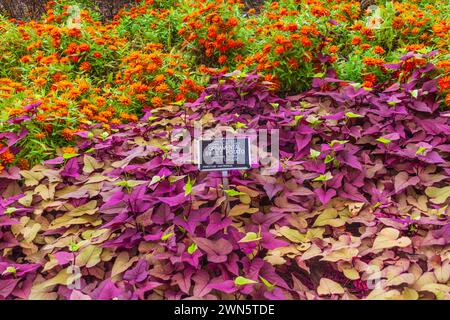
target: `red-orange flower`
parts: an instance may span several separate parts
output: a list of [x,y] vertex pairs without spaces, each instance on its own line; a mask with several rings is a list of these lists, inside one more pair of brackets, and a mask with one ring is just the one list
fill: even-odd
[[357,45],[361,43],[361,38],[357,36],[355,36],[352,40],[352,44]]
[[65,128],[61,133],[65,140],[70,141],[73,139],[74,135],[74,131],[68,128]]
[[443,76],[445,77],[441,77],[438,81],[438,84],[441,91],[445,91],[450,89],[450,76]]

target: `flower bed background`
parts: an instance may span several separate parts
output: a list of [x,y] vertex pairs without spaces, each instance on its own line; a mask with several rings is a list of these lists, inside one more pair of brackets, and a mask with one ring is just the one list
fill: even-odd
[[[11,168],[2,174],[1,187],[4,198],[0,204],[3,254],[0,264],[2,296],[7,297],[42,299],[176,299],[189,297],[215,299],[287,299],[356,298],[385,299],[449,298],[448,219],[450,113],[438,111],[435,81],[421,77],[427,68],[415,73],[412,81],[404,85],[394,85],[381,93],[343,85],[330,74],[324,79],[315,79],[312,90],[296,96],[281,98],[273,94],[257,75],[226,75],[205,90],[196,102],[184,106],[189,114],[178,106],[164,107],[154,112],[150,122],[144,121],[118,127],[117,132],[106,137],[99,128],[77,134],[78,143],[74,154],[65,154],[26,171]],[[232,126],[239,122],[251,128],[280,128],[281,172],[275,176],[262,176],[256,169],[230,175],[230,189],[224,191],[219,173],[200,172],[192,165],[176,165],[171,161],[170,129],[189,127],[195,119],[208,126],[218,122]],[[376,269],[381,286],[367,287]],[[224,213],[225,192],[230,195],[231,211]],[[79,267],[81,272],[73,276],[67,268]],[[79,288],[69,287],[78,280]],[[20,138],[10,134],[11,141]]]
[[[0,108],[2,120],[0,130],[0,299],[179,299],[184,298],[237,299],[449,299],[449,165],[448,56],[448,4],[391,3],[380,8],[383,29],[374,31],[366,26],[367,16],[354,1],[317,1],[268,3],[259,10],[249,10],[242,3],[147,1],[105,23],[83,10],[80,28],[66,27],[70,2],[51,4],[45,20],[19,23],[2,19]],[[218,173],[199,173],[194,165],[178,165],[171,160],[170,131],[181,128],[191,129],[195,120],[207,127],[222,125],[260,129],[280,128],[280,173],[263,177],[257,169],[231,174],[229,190],[224,190]],[[230,197],[230,213],[224,210],[225,193]]]
[[[266,80],[274,82],[274,87],[281,95],[296,94],[310,87],[311,79],[322,75],[332,66],[340,79],[357,82],[365,87],[388,86],[396,81],[404,82],[415,67],[427,64],[427,60],[412,57],[404,62],[401,69],[393,69],[385,66],[401,62],[399,58],[408,52],[422,54],[438,50],[432,59],[437,68],[435,76],[440,78],[439,89],[443,95],[442,104],[449,104],[450,96],[445,96],[450,88],[448,47],[449,41],[448,3],[429,1],[379,4],[378,11],[362,11],[359,2],[339,1],[296,1],[268,2],[257,10],[237,1],[220,2],[212,1],[146,1],[127,10],[122,10],[111,22],[102,22],[99,13],[87,10],[89,6],[80,1],[65,1],[49,2],[46,14],[42,20],[28,22],[1,20],[0,59],[0,119],[3,123],[0,130],[19,132],[23,126],[31,132],[22,143],[22,148],[12,161],[24,167],[50,158],[62,147],[73,146],[73,134],[94,123],[101,123],[108,130],[108,126],[135,121],[148,110],[168,103],[193,101],[208,82],[210,75],[237,69],[246,72],[258,71]],[[34,102],[41,103],[35,116],[18,128],[4,124],[8,118],[26,114],[22,107]]]

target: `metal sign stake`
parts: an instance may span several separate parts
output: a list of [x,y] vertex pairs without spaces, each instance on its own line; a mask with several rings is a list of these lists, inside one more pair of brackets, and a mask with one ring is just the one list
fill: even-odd
[[[223,188],[224,190],[228,190],[229,186],[229,176],[228,171],[220,171],[222,172]],[[229,197],[227,193],[225,193],[225,211],[226,215],[228,215],[230,208]]]

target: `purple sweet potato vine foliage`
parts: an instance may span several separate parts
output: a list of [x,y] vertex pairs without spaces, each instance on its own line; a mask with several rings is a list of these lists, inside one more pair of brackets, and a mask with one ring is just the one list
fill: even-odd
[[[166,106],[148,113],[137,124],[116,126],[114,134],[104,135],[99,127],[78,134],[77,154],[62,155],[26,171],[11,167],[0,174],[0,298],[9,299],[359,299],[409,299],[426,298],[449,299],[450,262],[449,258],[450,222],[448,216],[450,164],[450,112],[440,110],[435,80],[428,79],[427,73],[434,68],[431,64],[414,72],[409,82],[368,90],[355,84],[343,85],[330,70],[323,78],[314,78],[312,90],[284,98],[277,96],[257,74],[231,73],[215,78],[195,103]],[[225,210],[225,197],[220,172],[198,172],[194,164],[175,164],[171,157],[170,131],[177,129],[192,129],[196,120],[206,128],[218,125],[235,127],[238,122],[252,129],[280,129],[280,169],[276,175],[262,175],[258,169],[230,172],[230,189],[237,191],[229,198],[230,211]],[[3,133],[1,137],[14,145],[27,133]]]

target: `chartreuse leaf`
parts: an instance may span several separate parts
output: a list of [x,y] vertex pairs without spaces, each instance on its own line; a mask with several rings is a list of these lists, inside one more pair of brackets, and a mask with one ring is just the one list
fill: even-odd
[[237,242],[242,243],[246,243],[260,240],[262,239],[257,233],[253,232],[247,232],[245,236]]
[[303,115],[295,115],[294,118],[294,125],[296,125],[300,122],[303,117]]
[[332,147],[336,144],[344,144],[348,142],[350,140],[332,140],[330,144],[331,148]]
[[239,122],[237,122],[235,126],[236,126],[236,129],[245,128],[247,128],[247,125],[243,123]]
[[321,152],[314,149],[310,149],[310,158],[313,159],[317,159],[317,158],[321,153]]
[[133,188],[139,185],[146,183],[146,181],[130,180],[124,180],[117,182],[113,185],[123,187],[130,189],[128,188]]
[[109,133],[105,131],[101,133],[100,136],[100,137],[103,141],[106,140],[106,139],[109,135]]
[[392,141],[391,140],[381,137],[375,140],[384,144],[388,144]]
[[236,196],[246,195],[244,194],[246,193],[241,192],[231,189],[227,190],[224,190],[224,191],[227,195],[231,197]]
[[17,271],[15,267],[11,266],[9,266],[3,271],[2,275],[11,274],[15,275]]
[[5,215],[10,216],[16,211],[18,210],[17,208],[13,207],[8,207],[4,213]]
[[320,120],[317,116],[313,115],[309,115],[306,119],[307,122],[313,125],[315,125],[319,124],[324,121],[322,120]]
[[64,159],[67,160],[75,157],[79,155],[80,154],[74,153],[64,153],[63,156]]
[[75,243],[76,242],[72,242],[70,243],[69,244],[69,249],[71,252],[75,252],[79,250],[79,244]]
[[189,195],[192,191],[193,184],[195,183],[195,180],[191,181],[190,177],[188,175],[188,180],[185,186],[185,196]]
[[191,255],[197,250],[198,246],[196,243],[192,243],[188,248],[187,250],[190,255],[191,253]]
[[346,114],[345,112],[345,116],[349,118],[360,118],[364,116],[351,112],[347,112]]
[[172,232],[170,233],[164,234],[161,236],[161,240],[164,241],[168,240],[168,239],[174,235],[174,233]]
[[152,177],[152,181],[151,179],[150,185],[152,185],[159,182],[164,179],[164,176],[161,177],[161,176],[156,175]]
[[313,181],[320,181],[324,182],[332,179],[333,177],[331,173],[329,172],[326,173],[317,177],[312,180]]
[[259,276],[259,277],[264,284],[270,289],[268,290],[272,290],[275,286],[275,285],[271,283],[267,280],[261,276]]
[[324,161],[325,164],[327,164],[333,161],[334,161],[335,158],[331,155],[327,155]]
[[426,154],[428,151],[428,149],[422,146],[419,146],[419,147],[416,152],[416,155],[426,155]]
[[239,285],[255,284],[259,282],[240,276],[238,276],[234,281],[235,285]]

